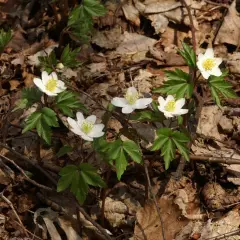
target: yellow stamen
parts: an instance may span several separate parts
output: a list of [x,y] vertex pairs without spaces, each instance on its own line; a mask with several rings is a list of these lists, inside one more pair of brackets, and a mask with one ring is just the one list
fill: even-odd
[[125,94],[125,99],[127,100],[130,105],[131,105],[135,104],[139,97],[138,93],[137,92],[131,93],[133,92],[127,92],[126,96]]
[[214,59],[209,58],[205,60],[204,60],[202,64],[203,68],[207,71],[210,70],[214,69],[213,68],[216,64],[214,60]]
[[45,87],[46,89],[47,90],[51,92],[54,92],[55,88],[56,90],[57,84],[57,80],[52,78],[53,79],[48,80],[48,81]]
[[170,112],[174,112],[176,107],[176,103],[175,100],[171,100],[169,101],[168,101],[164,108],[166,111]]
[[92,130],[94,126],[91,122],[87,121],[83,121],[81,128],[82,131],[86,134],[90,133]]

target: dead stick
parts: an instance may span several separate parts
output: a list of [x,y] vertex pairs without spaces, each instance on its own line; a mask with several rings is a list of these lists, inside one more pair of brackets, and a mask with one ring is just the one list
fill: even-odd
[[25,234],[28,238],[29,236],[23,224],[16,211],[14,207],[13,206],[12,202],[7,198],[4,196],[4,192],[3,190],[0,194],[0,197],[9,205],[13,212],[19,223],[23,229],[25,233]]
[[147,165],[144,163],[145,174],[146,174],[149,187],[150,192],[153,198],[155,206],[157,210],[158,215],[160,220],[161,225],[162,233],[163,240],[166,240],[166,238],[164,230],[163,220],[160,212],[160,208],[156,200],[156,198],[152,191],[152,188],[149,176]]
[[222,234],[218,236],[210,238],[205,239],[207,240],[215,240],[226,239],[228,237],[236,235],[240,233],[240,229],[237,229],[237,230],[229,232],[229,233]]
[[54,191],[53,189],[41,184],[40,184],[33,180],[29,178],[23,169],[19,166],[12,160],[1,154],[0,153],[0,157],[4,159],[14,165],[24,176],[26,181],[27,181],[40,188],[44,189],[48,191]]
[[48,173],[40,166],[35,162],[37,162],[36,159],[34,163],[31,159],[30,159],[19,153],[7,145],[0,142],[0,147],[2,147],[8,150],[17,157],[28,163],[36,168],[42,173],[55,185],[57,184],[57,181]]

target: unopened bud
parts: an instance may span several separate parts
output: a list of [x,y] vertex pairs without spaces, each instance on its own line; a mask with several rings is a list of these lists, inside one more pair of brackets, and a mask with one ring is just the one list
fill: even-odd
[[61,70],[62,68],[63,70],[64,66],[61,62],[57,64],[56,67],[56,68]]

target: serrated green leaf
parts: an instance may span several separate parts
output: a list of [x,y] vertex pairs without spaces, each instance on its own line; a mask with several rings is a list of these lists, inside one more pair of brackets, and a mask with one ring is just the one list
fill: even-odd
[[18,110],[27,108],[28,101],[26,100],[28,99],[19,99],[17,102],[16,100],[15,107],[12,111],[13,112]]
[[54,111],[46,107],[42,109],[40,110],[42,111],[32,113],[28,118],[26,124],[26,125],[22,132],[25,133],[25,132],[33,129],[36,128],[38,135],[41,137],[49,144],[51,143],[51,128],[49,127],[58,127],[58,120]]
[[120,180],[122,175],[125,171],[127,167],[128,163],[125,155],[123,149],[121,149],[118,157],[115,161],[117,176],[118,180]]
[[105,15],[106,11],[105,7],[97,1],[95,0],[84,0],[83,2],[83,6],[86,12],[91,16],[101,16]]
[[186,143],[190,141],[190,140],[185,134],[178,131],[173,131],[169,128],[162,128],[157,130],[157,136],[158,136],[155,140],[151,149],[152,151],[161,150],[161,156],[163,156],[165,164],[165,168],[168,169],[171,161],[175,158],[176,152],[176,147],[182,155],[183,155],[186,160],[189,160],[189,150],[187,147]]
[[78,61],[77,57],[80,51],[80,48],[77,48],[73,50],[70,49],[69,44],[64,48],[64,49],[61,56],[60,61],[60,62],[64,64],[63,65],[67,67],[72,68],[79,66],[81,64],[80,61]]
[[105,183],[97,173],[96,169],[91,165],[87,163],[81,163],[78,167],[74,165],[69,165],[65,167],[61,170],[59,174],[61,177],[58,183],[58,187],[57,189],[58,191],[62,191],[66,189],[68,187],[70,187],[70,191],[74,194],[80,203],[82,203],[85,201],[88,191],[89,185],[95,186],[98,187],[106,187]]
[[56,155],[58,158],[63,156],[68,153],[72,151],[73,149],[71,146],[65,145],[63,146],[62,146]]
[[224,80],[224,78],[226,75],[226,73],[223,73],[222,75],[218,77],[216,76],[210,76],[208,81],[211,92],[213,98],[216,102],[218,106],[221,106],[220,98],[222,96],[226,98],[235,98],[239,97],[237,95],[232,88],[232,85],[228,82]]
[[115,159],[119,158],[120,153],[122,149],[122,141],[119,139],[113,142],[109,143],[109,148],[107,153],[110,159]]
[[132,160],[138,163],[141,163],[142,162],[142,158],[141,151],[139,147],[135,142],[128,140],[123,142],[123,148],[126,153],[130,156]]
[[188,66],[192,67],[196,67],[196,55],[192,47],[191,47],[187,44],[183,42],[182,45],[183,46],[183,50],[179,50],[179,52],[184,59],[188,65]]
[[145,111],[140,111],[142,112],[137,112],[135,113],[130,115],[130,120],[144,121],[148,121],[152,122],[156,121],[157,122],[161,121],[161,116],[159,112]]
[[42,68],[50,74],[51,72],[55,70],[55,66],[57,65],[57,59],[54,51],[53,51],[47,56],[39,56],[38,59]]
[[165,71],[166,76],[167,78],[167,82],[166,80],[161,88],[154,89],[153,92],[166,94],[169,95],[175,95],[176,99],[188,97],[186,98],[190,98],[192,96],[193,90],[193,83],[191,83],[190,79],[190,75],[187,73],[186,73],[179,69],[175,69],[175,71]]
[[87,112],[87,108],[77,99],[77,95],[74,93],[70,91],[64,91],[57,95],[56,100],[56,105],[59,109],[61,111],[65,114],[70,117],[72,117],[74,116],[73,111],[76,110],[81,110],[86,113]]

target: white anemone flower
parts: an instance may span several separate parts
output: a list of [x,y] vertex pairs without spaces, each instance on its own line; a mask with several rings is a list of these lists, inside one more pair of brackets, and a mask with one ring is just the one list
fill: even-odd
[[48,75],[49,74],[45,71],[43,71],[42,74],[42,79],[38,78],[34,78],[33,81],[38,88],[43,92],[49,96],[57,96],[59,92],[60,93],[63,92],[66,88],[64,81],[58,80],[57,74],[54,72]]
[[117,97],[113,98],[111,102],[114,106],[123,108],[122,109],[122,113],[127,114],[131,113],[132,112],[136,109],[143,109],[147,108],[150,103],[152,102],[152,98],[139,98],[139,96],[138,92],[135,87],[129,87],[127,90],[127,91],[124,98],[121,98]]
[[166,100],[162,97],[160,95],[159,99],[158,97],[159,105],[158,107],[159,111],[163,112],[166,118],[170,118],[176,116],[182,115],[188,113],[188,109],[182,109],[185,103],[185,99],[183,98],[176,100],[175,99],[172,95],[168,95],[166,99]]
[[76,117],[77,115],[77,121],[69,117],[68,116],[67,121],[70,127],[70,130],[76,134],[80,136],[85,140],[89,141],[93,141],[93,138],[97,138],[103,136],[104,134],[104,132],[102,131],[104,127],[104,124],[95,124],[96,120],[96,116],[94,115],[89,116],[85,119],[82,113],[81,112],[77,112]]
[[221,76],[222,73],[219,67],[220,63],[221,65],[222,59],[220,58],[215,58],[214,56],[214,52],[212,48],[208,48],[205,53],[206,54],[201,54],[201,53],[198,55],[198,59],[197,64],[198,68],[205,79],[207,79],[211,76],[209,75],[217,76]]

